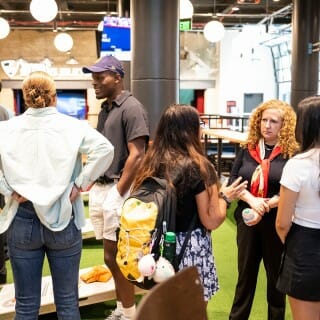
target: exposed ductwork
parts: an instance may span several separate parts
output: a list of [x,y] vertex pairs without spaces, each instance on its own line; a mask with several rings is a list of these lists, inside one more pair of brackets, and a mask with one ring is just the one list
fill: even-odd
[[[75,0],[56,0],[58,7],[58,13],[55,20],[48,23],[41,23],[35,20],[31,15],[29,9],[30,0],[14,0],[8,1],[0,0],[0,16],[9,21],[11,29],[52,29],[55,24],[56,29],[62,28],[70,30],[77,29],[91,30],[96,29],[99,23],[105,15],[129,16],[130,12],[129,8],[130,4],[130,0],[97,0],[93,1]],[[214,0],[191,0],[194,8],[194,14],[192,19],[192,23],[195,29],[202,29],[205,24],[213,19],[218,19],[224,23],[226,28],[246,24],[266,23],[272,19],[273,23],[278,24],[287,24],[291,22],[292,0],[283,0],[279,2],[275,2],[270,0],[260,0],[258,4],[255,0]]]

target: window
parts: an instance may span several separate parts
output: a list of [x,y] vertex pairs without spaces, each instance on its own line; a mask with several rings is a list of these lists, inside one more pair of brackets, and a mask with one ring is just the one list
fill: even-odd
[[244,113],[251,113],[253,109],[257,107],[263,100],[263,93],[245,93],[244,96]]

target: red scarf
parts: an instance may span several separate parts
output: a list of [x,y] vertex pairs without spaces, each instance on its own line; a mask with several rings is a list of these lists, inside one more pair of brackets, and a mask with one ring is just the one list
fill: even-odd
[[263,139],[261,139],[254,149],[248,149],[249,153],[253,159],[255,159],[259,164],[255,170],[252,175],[251,182],[250,191],[254,196],[266,198],[268,189],[268,179],[270,166],[270,162],[277,156],[281,153],[281,147],[277,145],[274,147],[270,155],[267,159],[264,159],[265,152]]

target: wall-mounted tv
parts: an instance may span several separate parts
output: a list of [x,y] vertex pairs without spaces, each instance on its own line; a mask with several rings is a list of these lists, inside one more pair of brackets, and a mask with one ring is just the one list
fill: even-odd
[[[79,119],[83,120],[87,119],[88,108],[87,103],[87,91],[82,89],[57,89],[57,103],[56,107],[59,112]],[[14,89],[14,94],[15,112],[17,115],[23,113],[26,109],[23,98],[22,89]]]
[[76,118],[82,120],[87,119],[87,107],[86,94],[86,90],[71,90],[57,89],[57,110],[62,113]]
[[113,55],[121,61],[131,61],[131,23],[130,18],[122,17],[113,17],[109,16],[104,18],[104,25],[101,37],[100,56],[109,55]]

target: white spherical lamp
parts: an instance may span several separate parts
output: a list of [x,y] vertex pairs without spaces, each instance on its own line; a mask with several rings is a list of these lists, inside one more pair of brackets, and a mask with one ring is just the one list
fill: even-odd
[[204,34],[204,37],[210,42],[217,42],[221,40],[223,38],[224,34],[225,31],[224,26],[221,22],[217,21],[210,21],[205,25],[203,30]]
[[180,0],[180,19],[187,19],[192,18],[194,10],[193,5],[190,0]]
[[58,12],[58,9],[57,4],[55,0],[32,0],[30,4],[30,11],[33,17],[40,22],[48,22],[53,20],[56,16]]
[[1,17],[0,18],[0,39],[3,39],[7,37],[10,31],[10,26],[7,20]]
[[55,38],[54,40],[54,44],[57,50],[61,51],[62,52],[66,52],[71,50],[73,46],[73,40],[71,36],[69,34],[65,33],[58,33]]
[[104,20],[101,20],[98,25],[97,28],[98,31],[102,32],[104,27]]

